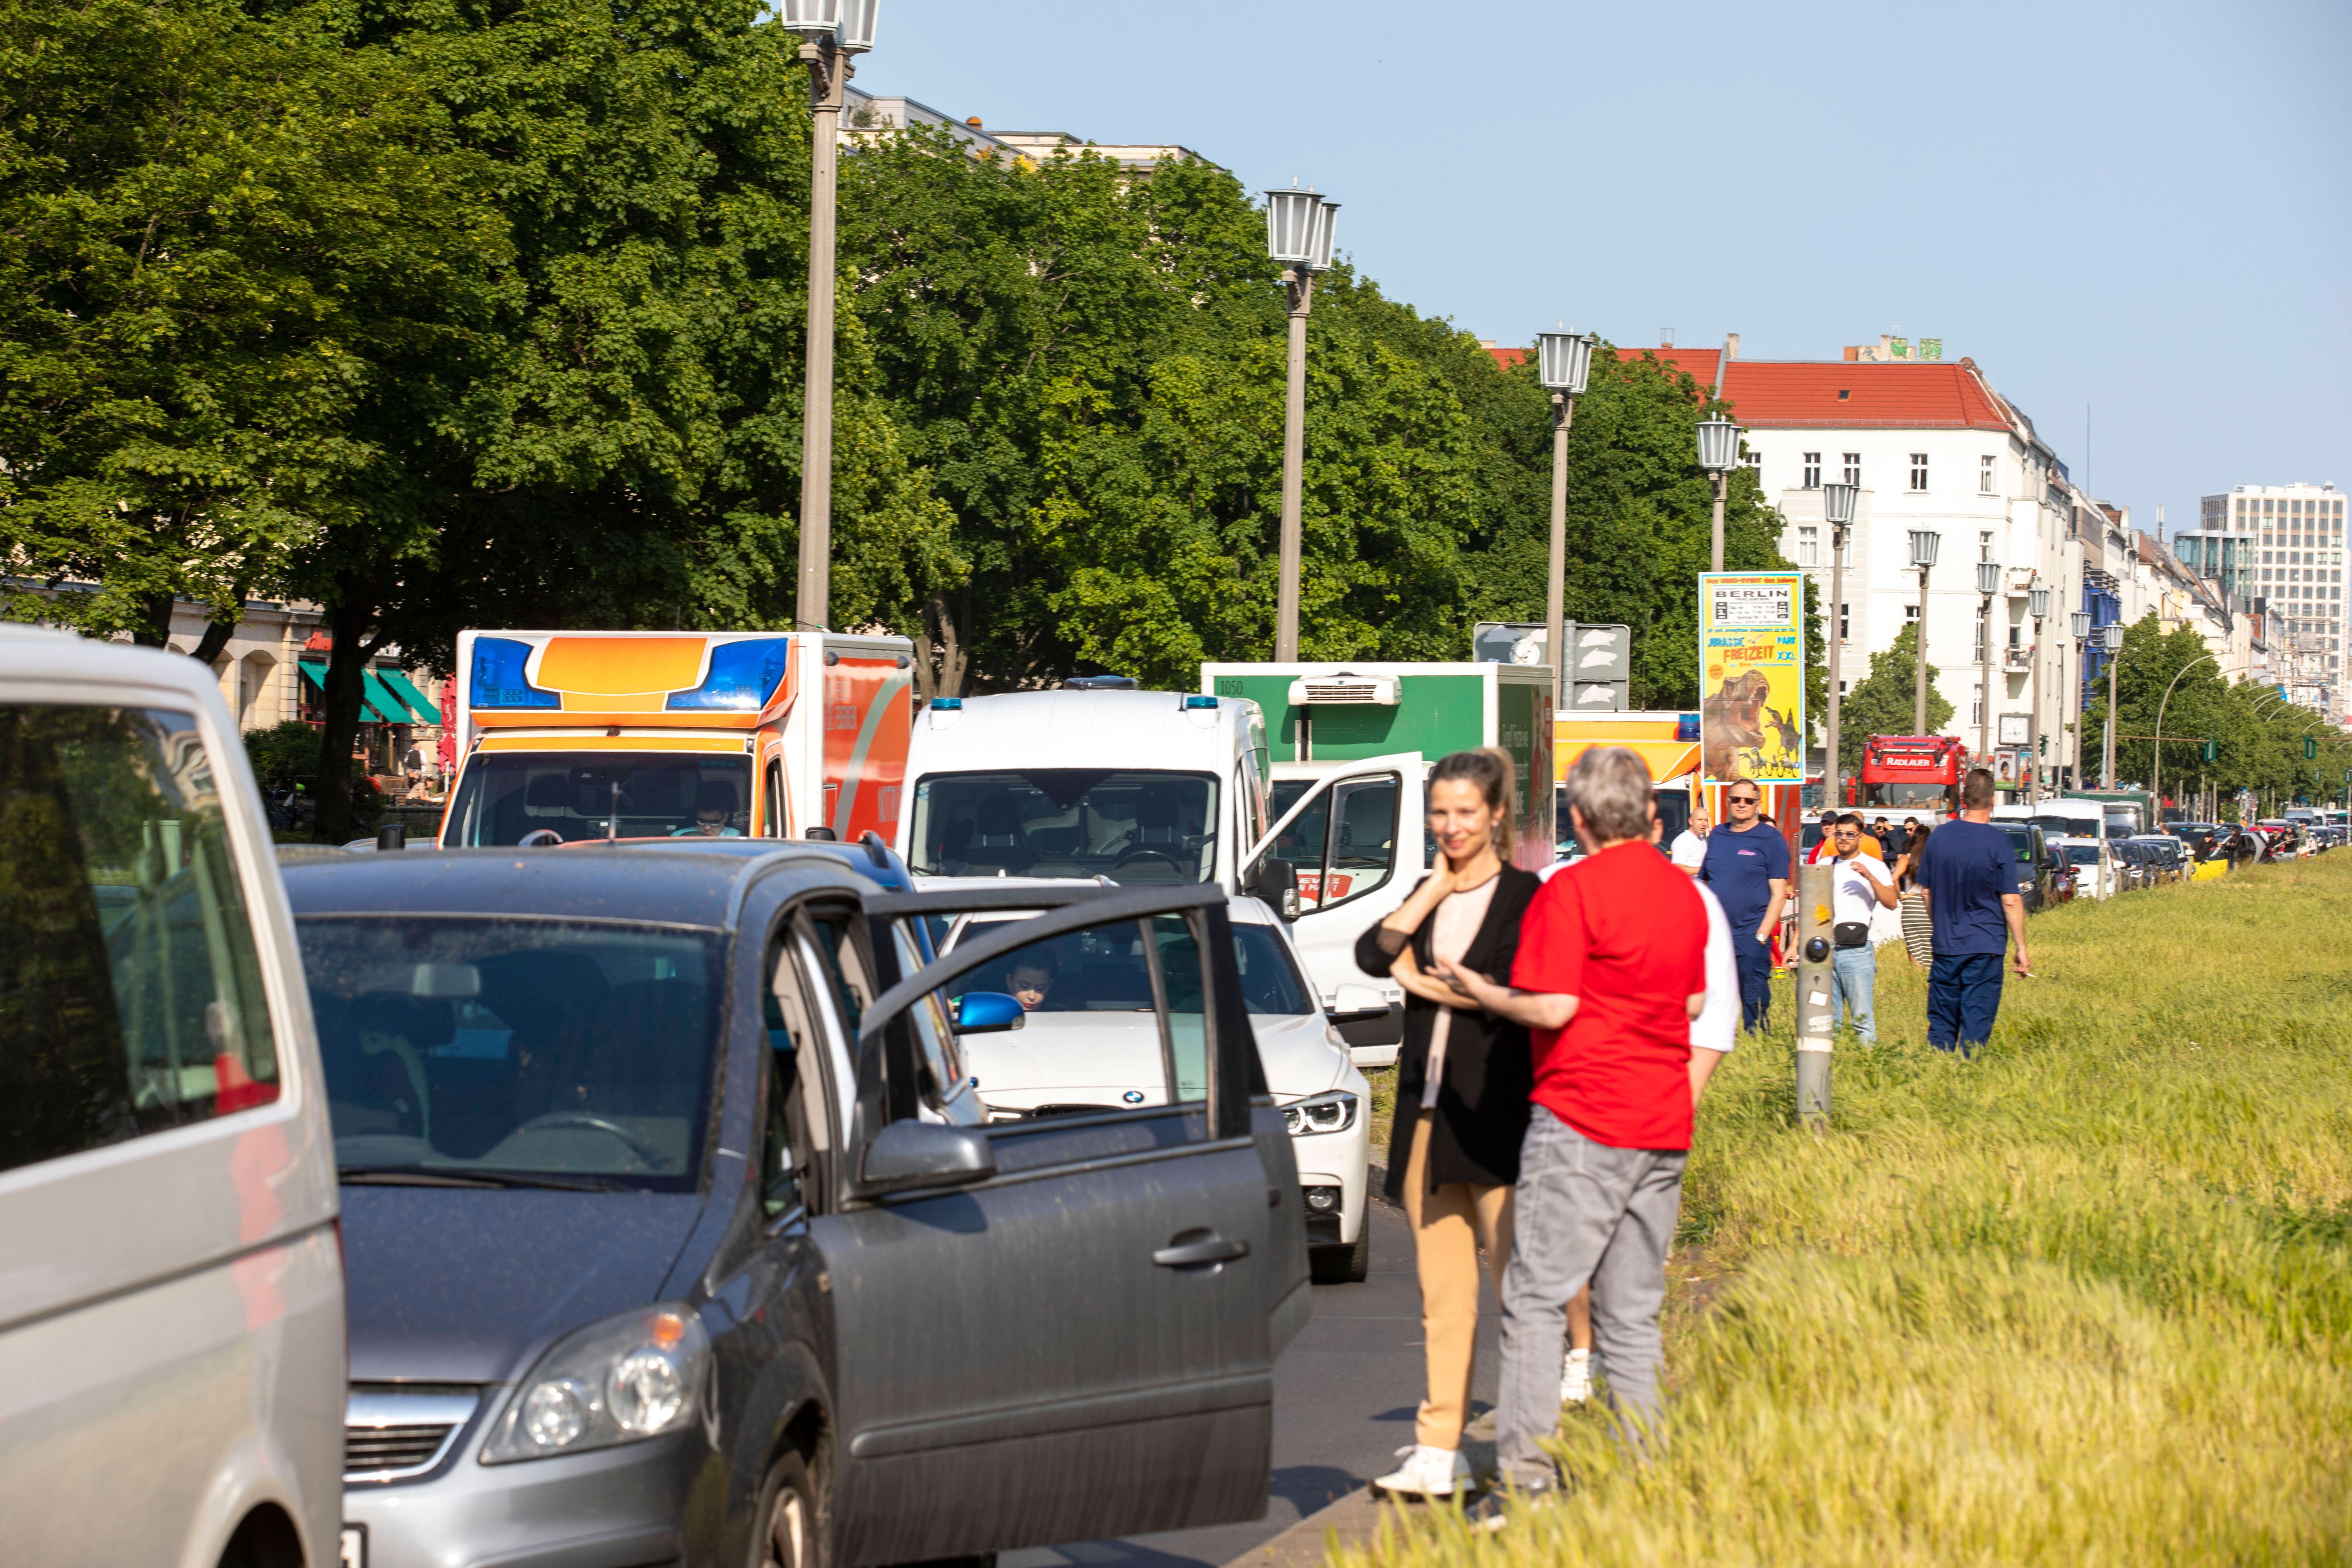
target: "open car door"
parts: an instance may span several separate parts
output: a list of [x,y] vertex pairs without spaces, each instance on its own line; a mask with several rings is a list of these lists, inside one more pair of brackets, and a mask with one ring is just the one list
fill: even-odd
[[[885,985],[856,1027],[856,1096],[838,1205],[810,1226],[824,1261],[835,1326],[833,1539],[839,1563],[904,1563],[1255,1518],[1265,1508],[1270,1464],[1272,1360],[1306,1316],[1307,1265],[1295,1165],[1280,1115],[1269,1103],[1239,984],[1223,893],[1214,887],[1125,889],[1074,885],[867,896],[865,903]],[[1163,1103],[963,1126],[936,1111],[941,1070],[959,1070],[945,987],[967,976],[992,981],[1013,952],[1051,942],[1082,945],[1094,962],[1141,965],[1154,998],[1167,1090]],[[905,931],[918,918],[1044,906],[925,966]],[[965,996],[963,1016],[1007,1026],[1003,998]]]
[[1401,906],[1423,870],[1423,761],[1416,752],[1332,763],[1279,764],[1274,787],[1277,821],[1265,838],[1250,849],[1245,868],[1268,855],[1290,861],[1296,868],[1300,912],[1290,929],[1323,1006],[1350,1047],[1359,1067],[1392,1063],[1402,1037],[1402,990],[1392,979],[1373,980],[1358,970],[1353,957],[1357,937]]

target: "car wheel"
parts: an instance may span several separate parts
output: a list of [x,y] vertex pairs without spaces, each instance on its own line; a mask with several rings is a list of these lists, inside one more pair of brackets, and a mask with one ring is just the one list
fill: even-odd
[[1368,1279],[1370,1227],[1368,1217],[1357,1242],[1351,1246],[1340,1245],[1314,1247],[1310,1253],[1311,1279],[1314,1284],[1362,1283]]
[[804,1458],[795,1450],[779,1458],[763,1479],[756,1518],[760,1521],[754,1544],[753,1568],[823,1568],[829,1559],[824,1500]]

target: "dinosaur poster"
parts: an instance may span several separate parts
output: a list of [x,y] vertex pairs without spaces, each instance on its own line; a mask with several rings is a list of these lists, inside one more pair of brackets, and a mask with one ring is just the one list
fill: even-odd
[[1700,574],[1701,773],[1712,784],[1742,776],[1763,784],[1804,782],[1805,732],[1801,577],[1795,574]]

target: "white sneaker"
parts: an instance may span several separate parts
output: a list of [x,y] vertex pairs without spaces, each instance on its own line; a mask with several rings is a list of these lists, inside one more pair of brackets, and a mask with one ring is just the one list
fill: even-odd
[[1563,1404],[1584,1402],[1590,1398],[1592,1387],[1590,1351],[1572,1349],[1567,1352],[1560,1388],[1560,1398]]
[[1396,1451],[1403,1462],[1397,1470],[1372,1482],[1374,1495],[1425,1500],[1453,1497],[1456,1492],[1472,1490],[1472,1472],[1466,1458],[1460,1452],[1415,1444]]

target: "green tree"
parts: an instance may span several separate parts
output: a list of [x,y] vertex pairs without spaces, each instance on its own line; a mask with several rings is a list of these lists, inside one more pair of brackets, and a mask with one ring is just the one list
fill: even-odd
[[[1906,624],[1888,648],[1871,655],[1869,674],[1851,686],[1841,704],[1840,765],[1846,777],[1858,777],[1865,740],[1873,734],[1905,735],[1915,734],[1917,645],[1916,624]],[[1937,666],[1927,665],[1927,733],[1941,733],[1955,710],[1936,689]]]
[[368,390],[371,361],[398,344],[423,357],[447,350],[447,322],[463,314],[503,259],[501,226],[473,198],[479,161],[449,145],[414,63],[383,47],[353,47],[352,17],[342,5],[242,6],[230,0],[93,0],[69,6],[8,1],[0,10],[0,531],[16,571],[66,591],[15,608],[160,646],[178,595],[215,606],[201,657],[218,652],[248,592],[283,593],[292,555],[366,510],[360,493],[383,480],[383,448],[353,418]]

